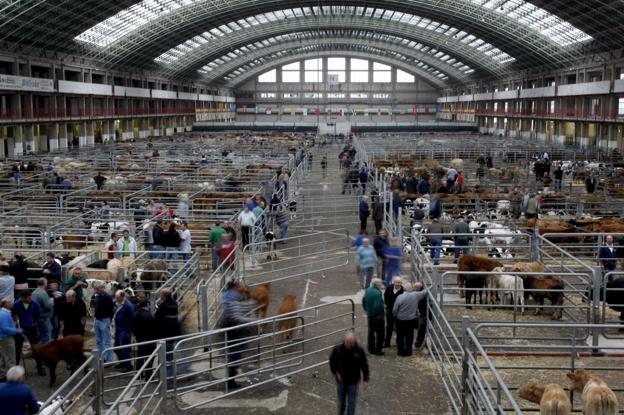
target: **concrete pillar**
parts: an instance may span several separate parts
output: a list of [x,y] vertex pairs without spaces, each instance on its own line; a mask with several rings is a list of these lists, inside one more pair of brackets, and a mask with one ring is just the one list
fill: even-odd
[[108,141],[114,141],[115,139],[115,135],[113,130],[112,132],[112,122],[109,120],[103,120],[102,123],[102,142],[105,143]]
[[68,148],[68,142],[70,141],[68,138],[68,134],[67,130],[68,126],[66,123],[62,123],[60,124],[59,125],[59,135],[58,133],[59,148],[62,152]]
[[48,151],[53,152],[58,151],[59,147],[59,124],[57,123],[52,123],[54,124],[49,124],[48,129]]
[[158,137],[162,136],[162,127],[163,129],[162,123],[162,119],[158,117],[153,120],[154,129],[152,133],[155,137]]
[[24,154],[24,135],[22,126],[15,126],[13,130],[14,131],[13,144],[13,156],[20,156]]
[[35,136],[34,125],[25,125],[23,128],[23,144],[24,142],[23,151],[25,153],[32,153],[37,151],[37,147],[35,141]]
[[49,124],[40,124],[35,127],[38,129],[36,140],[37,149],[40,151],[49,151],[48,137],[50,126]]
[[79,125],[79,148],[83,148],[88,146],[88,141],[87,137],[88,135],[88,131],[87,122],[81,122]]
[[93,147],[95,144],[95,127],[93,122],[86,122],[86,145],[89,147]]

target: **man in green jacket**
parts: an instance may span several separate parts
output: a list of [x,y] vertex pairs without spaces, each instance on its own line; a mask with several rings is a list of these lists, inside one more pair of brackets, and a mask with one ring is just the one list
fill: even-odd
[[226,233],[226,230],[221,226],[221,222],[219,220],[214,228],[212,228],[209,234],[209,239],[211,244],[212,262],[212,269],[213,271],[217,269],[219,265],[218,254],[216,250],[219,244],[221,243],[222,235]]
[[370,354],[381,355],[385,354],[382,350],[384,342],[384,303],[381,289],[383,286],[383,282],[380,278],[375,278],[371,281],[371,285],[365,292],[362,302],[363,307],[368,317],[368,350]]

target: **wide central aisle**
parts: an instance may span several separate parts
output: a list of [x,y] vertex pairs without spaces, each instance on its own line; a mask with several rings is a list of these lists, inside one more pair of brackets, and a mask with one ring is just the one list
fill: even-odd
[[[271,281],[271,302],[268,315],[274,315],[285,295],[296,295],[298,309],[341,300],[354,300],[356,334],[361,345],[366,349],[367,339],[367,319],[361,304],[362,293],[356,272],[353,246],[347,250],[358,230],[357,196],[353,194],[342,195],[343,171],[339,168],[338,157],[343,145],[314,147],[312,160],[295,190],[297,195],[297,211],[291,213],[288,238],[294,238],[277,248],[285,253],[279,259],[281,265],[291,257],[295,262],[282,265],[290,270],[288,274],[296,276],[283,279],[287,273],[281,271],[271,272],[271,261],[267,261],[265,253],[256,256],[258,261],[245,260],[246,283],[252,285],[267,281]],[[412,357],[398,357],[394,338],[391,347],[385,350],[385,356],[367,355],[371,374],[368,389],[360,385],[356,414],[450,414],[451,410],[435,365],[429,357],[427,349],[416,350]],[[336,383],[326,363],[317,368],[295,374],[291,377],[268,383],[184,412],[192,414],[204,414],[209,407],[216,413],[233,415],[254,414],[314,415],[336,413]],[[328,360],[332,344],[342,338],[339,324],[335,328],[329,323],[307,328],[306,336],[325,336],[335,330],[334,334],[327,338],[327,350],[314,358]],[[196,392],[177,397],[181,407],[206,399],[211,392]],[[349,301],[332,306],[332,313],[350,313],[352,305]],[[328,158],[327,172],[323,173],[320,163],[323,156]],[[328,242],[324,247],[319,247],[320,240],[319,231]],[[313,317],[320,320],[326,317],[321,310]],[[173,413],[180,413],[170,400],[169,406]],[[374,230],[373,224],[369,221],[369,232]]]

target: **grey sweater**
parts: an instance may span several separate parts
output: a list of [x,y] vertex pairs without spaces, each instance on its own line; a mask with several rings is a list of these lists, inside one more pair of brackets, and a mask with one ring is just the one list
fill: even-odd
[[426,289],[418,292],[405,292],[397,297],[393,309],[394,318],[402,321],[415,319],[417,316],[419,302],[428,295],[428,291]]
[[32,294],[33,298],[38,304],[40,307],[40,314],[39,319],[42,321],[48,319],[52,316],[53,308],[54,304],[53,299],[48,296],[47,292],[39,288],[38,288]]

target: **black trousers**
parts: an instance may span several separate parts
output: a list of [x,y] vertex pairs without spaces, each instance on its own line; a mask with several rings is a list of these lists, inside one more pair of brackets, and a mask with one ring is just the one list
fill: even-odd
[[396,332],[398,355],[403,356],[409,356],[412,354],[414,337],[414,330],[416,323],[417,319],[409,320],[403,320],[395,319],[396,327]]
[[389,347],[390,345],[393,332],[395,329],[395,320],[393,315],[391,311],[386,313],[385,339],[384,346]]
[[384,339],[384,317],[368,317],[368,351],[371,353],[377,353],[382,351]]
[[251,227],[249,226],[241,226],[242,240],[242,245],[243,247],[247,246],[250,242],[251,231]]
[[382,227],[382,220],[374,220],[375,225],[375,229],[377,235],[378,234]]
[[[152,354],[156,347],[156,343],[151,344],[139,345],[136,352],[137,356],[136,364],[135,368],[138,372],[145,363],[146,358]],[[152,365],[149,365],[146,369],[144,373],[147,378],[151,376],[152,370]],[[142,340],[137,339],[138,342],[148,341],[145,339],[140,339]]]
[[422,316],[418,318],[417,325],[418,329],[416,341],[415,346],[417,347],[421,347],[424,342],[426,334],[428,321],[426,316]]
[[367,226],[367,217],[360,216],[360,226],[361,230],[366,230]]
[[[37,327],[22,327],[23,334],[16,334],[14,338],[15,342],[16,350],[16,364],[19,365],[20,363],[20,358],[22,353],[22,349],[24,341],[24,337],[26,337],[31,345],[39,343],[39,338],[38,331]],[[41,359],[36,359],[36,364],[38,370],[43,367]]]

